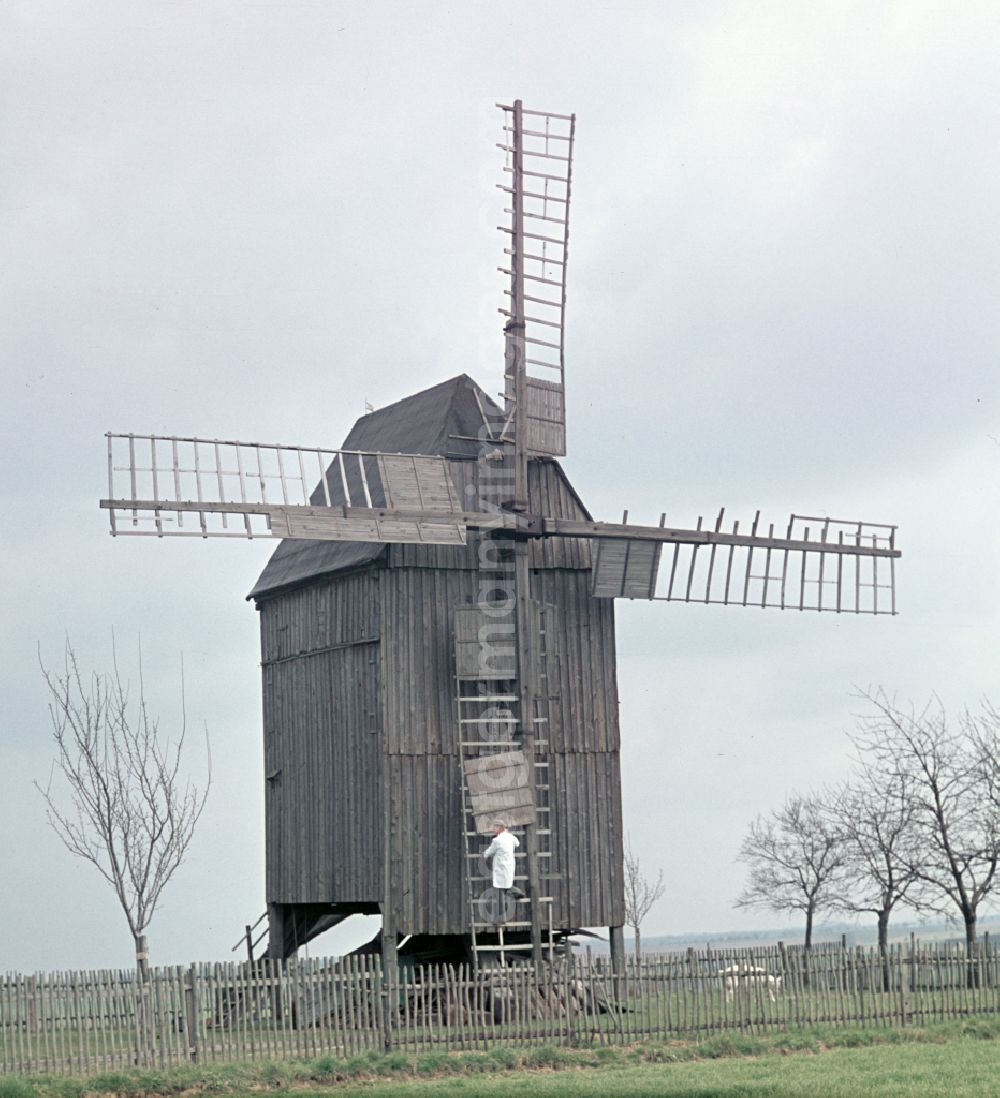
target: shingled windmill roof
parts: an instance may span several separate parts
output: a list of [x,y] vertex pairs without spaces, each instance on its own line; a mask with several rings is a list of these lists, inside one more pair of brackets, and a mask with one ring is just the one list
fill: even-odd
[[[478,455],[478,439],[485,417],[502,422],[502,412],[471,377],[463,374],[361,417],[344,441],[342,449],[370,452],[423,454],[473,459]],[[370,563],[384,554],[387,548],[384,544],[283,539],[273,553],[248,598],[258,598],[281,589],[299,585],[325,574]]]

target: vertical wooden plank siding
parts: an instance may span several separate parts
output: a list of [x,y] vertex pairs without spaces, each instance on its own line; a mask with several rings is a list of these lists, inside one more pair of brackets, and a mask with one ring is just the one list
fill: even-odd
[[[270,904],[384,904],[397,934],[462,934],[466,929],[457,724],[455,720],[452,621],[455,607],[475,604],[479,597],[478,542],[474,536],[467,547],[391,546],[383,560],[260,599],[266,791],[267,897]],[[590,597],[590,549],[588,541],[556,539],[532,546],[533,596],[553,609],[547,615],[550,651],[546,738],[553,836],[543,892],[558,897],[553,913],[556,927],[615,924],[621,921],[621,813],[618,758],[619,738],[613,602]],[[529,492],[531,510],[558,517],[587,518],[588,514],[556,461],[531,462]],[[456,487],[479,489],[476,462],[453,461]]]
[[377,898],[381,890],[381,720],[377,612],[378,570],[371,569],[322,585],[315,585],[261,604],[268,900],[282,903],[363,902]]

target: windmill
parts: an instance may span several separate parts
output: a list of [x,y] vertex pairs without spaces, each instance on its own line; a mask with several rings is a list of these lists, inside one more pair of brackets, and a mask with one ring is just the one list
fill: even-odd
[[[564,331],[574,116],[525,110],[519,102],[502,106],[505,210],[505,383],[501,407],[465,375],[362,417],[340,449],[158,435],[108,434],[108,510],[113,535],[282,538],[251,595],[261,615],[269,950],[281,957],[352,913],[381,914],[383,958],[394,966],[399,943],[449,955],[468,949],[477,963],[530,949],[536,959],[580,926],[609,926],[614,960],[623,957],[622,825],[613,601],[622,598],[894,615],[895,526],[794,515],[778,530],[754,517],[747,529],[723,516],[685,528],[629,522],[594,521],[555,459],[566,454]],[[502,817],[521,840],[513,892],[497,894],[479,854],[494,819]]]

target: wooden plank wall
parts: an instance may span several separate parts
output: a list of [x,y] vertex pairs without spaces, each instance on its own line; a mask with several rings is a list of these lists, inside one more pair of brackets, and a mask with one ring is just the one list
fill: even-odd
[[452,657],[452,615],[455,607],[474,602],[478,589],[478,572],[396,566],[385,573],[381,589],[383,630],[386,640],[382,652],[382,673],[385,735],[385,797],[391,909],[394,923],[400,933],[461,934],[467,921],[464,889],[461,790]]
[[567,928],[620,926],[624,924],[624,885],[622,867],[622,820],[620,758],[618,751],[597,752],[556,752],[549,756],[550,764],[552,844],[552,870],[556,879],[545,883],[546,892],[554,897],[553,918],[556,926]]
[[261,604],[266,807],[267,889],[269,903],[374,902],[382,890],[382,737],[378,616],[379,570],[374,568],[324,584],[313,585]]
[[[327,578],[261,602],[267,821],[267,897],[276,903],[377,902],[384,898],[383,859],[387,856],[395,924],[400,933],[463,933],[466,920],[451,616],[456,607],[475,604],[479,595],[478,544],[474,537],[466,548],[390,546],[387,565]],[[553,862],[556,926],[615,925],[621,922],[621,819],[618,712],[612,602],[590,598],[590,543],[566,539],[532,547],[533,595],[557,610],[551,617],[551,717]],[[531,508],[554,516],[584,518],[588,515],[555,461],[531,462]],[[478,483],[475,462],[453,461],[457,489]]]
[[470,571],[421,568],[391,568],[384,573],[381,589],[381,609],[385,641],[382,650],[382,674],[385,720],[385,751],[390,754],[456,754],[458,749],[454,696],[452,640],[452,614],[455,608],[474,603],[478,590],[478,574]]
[[401,934],[463,934],[468,923],[464,881],[460,766],[457,754],[410,754],[396,753],[385,756],[386,799],[390,809],[387,820],[391,911],[394,924]]
[[[582,504],[558,463],[550,459],[534,459],[529,464],[529,511],[551,517],[586,520],[591,517]],[[418,567],[474,570],[478,568],[478,535],[470,532],[468,544],[463,548],[444,546],[390,545],[388,558],[390,567]],[[591,552],[589,539],[551,538],[532,542],[530,549],[530,566],[536,568],[590,569],[591,565]],[[449,467],[460,499],[471,509],[481,506],[479,491],[481,469],[476,461],[449,460]]]
[[334,585],[325,581],[301,587],[260,601],[261,654],[264,665],[293,656],[304,656],[329,646],[363,640],[377,640],[379,635],[379,609],[377,587],[370,570],[339,577]]
[[[528,478],[529,490],[529,511],[548,517],[586,520],[591,518],[558,463],[550,459],[537,459],[529,462]],[[589,539],[563,538],[548,538],[532,541],[530,548],[529,564],[532,568],[591,569],[591,548]]]
[[590,594],[590,573],[564,570],[539,570],[532,576],[532,596],[548,608],[550,653],[549,664],[550,686],[555,700],[550,717],[550,746],[554,751],[617,751],[620,747],[619,714],[613,600],[592,598]]
[[553,916],[556,926],[569,927],[622,925],[624,918],[622,862],[623,831],[620,771],[620,734],[613,601],[590,597],[590,572],[538,570],[533,576],[533,596],[548,606],[550,701],[548,706],[551,845],[551,871],[555,878],[546,884],[546,892],[554,897]]
[[[385,706],[385,749],[390,758],[387,765],[387,808],[390,815],[390,876],[410,883],[410,891],[398,894],[393,907],[401,933],[461,933],[466,919],[462,876],[460,818],[451,631],[453,608],[475,601],[478,581],[476,572],[394,567],[383,574],[383,675]],[[553,913],[556,926],[620,925],[623,920],[621,864],[622,838],[617,680],[615,670],[613,604],[590,597],[588,571],[537,569],[533,582],[536,596],[555,607],[549,615],[555,699],[550,706],[551,736],[552,871],[557,879],[545,883],[545,893],[557,897]],[[427,894],[427,866],[443,869],[431,894]],[[446,799],[454,806],[442,811]]]

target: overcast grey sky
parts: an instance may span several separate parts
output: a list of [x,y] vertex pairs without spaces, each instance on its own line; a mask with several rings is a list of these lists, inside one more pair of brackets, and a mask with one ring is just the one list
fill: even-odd
[[[108,888],[49,834],[32,780],[48,774],[49,731],[35,648],[54,665],[68,632],[87,666],[108,666],[113,627],[127,665],[141,633],[150,699],[166,723],[178,715],[180,652],[184,652],[189,717],[211,729],[216,783],[194,847],[149,931],[157,963],[222,958],[264,905],[257,619],[245,600],[271,544],[110,538],[97,502],[105,487],[104,432],[134,430],[335,446],[362,412],[465,371],[491,392],[502,387],[496,213],[498,99],[578,115],[567,321],[568,475],[596,515],[688,523],[717,511],[781,522],[792,511],[900,524],[899,618],[873,619],[698,606],[618,604],[625,822],[645,865],[664,868],[668,889],[646,924],[649,935],[775,924],[774,917],[732,911],[743,873],[734,860],[748,821],[788,794],[844,775],[854,685],[876,684],[920,700],[933,688],[954,708],[998,690],[997,500],[1000,463],[999,7],[993,3],[429,4],[308,2],[6,2],[0,3],[0,351],[3,357],[0,552],[3,561],[0,969],[127,965],[131,944]],[[342,949],[368,930],[348,927],[329,947]]]

